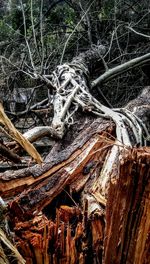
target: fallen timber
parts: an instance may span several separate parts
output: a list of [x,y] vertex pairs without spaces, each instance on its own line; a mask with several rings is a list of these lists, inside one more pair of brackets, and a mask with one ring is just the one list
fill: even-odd
[[[7,218],[13,236],[14,242],[27,264],[34,263],[42,264],[49,263],[83,263],[126,264],[131,263],[142,264],[150,262],[149,250],[150,246],[150,224],[148,218],[150,212],[149,199],[149,176],[150,151],[148,147],[142,147],[142,139],[144,143],[148,134],[143,124],[142,116],[147,126],[149,115],[149,108],[147,100],[143,107],[143,95],[141,101],[136,101],[136,109],[133,109],[135,105],[133,102],[127,106],[125,110],[120,109],[112,110],[105,107],[90,95],[85,80],[86,72],[84,67],[76,67],[71,70],[71,65],[58,68],[58,78],[54,79],[52,85],[56,80],[60,80],[61,85],[55,95],[56,102],[60,101],[60,109],[55,102],[54,109],[54,117],[51,129],[52,135],[64,136],[64,130],[66,123],[69,127],[69,116],[74,117],[74,112],[77,108],[69,109],[74,99],[74,106],[80,105],[83,109],[94,113],[108,120],[98,118],[93,121],[88,120],[86,125],[78,129],[78,135],[71,140],[69,136],[68,144],[64,143],[67,138],[68,134],[54,146],[42,164],[15,171],[7,171],[0,174],[0,195],[7,204],[6,219],[2,219],[3,223]],[[72,83],[65,91],[69,96],[69,100],[64,103],[66,94],[61,91],[69,84],[63,78],[69,75]],[[80,92],[80,75],[83,79],[82,85]],[[73,89],[74,85],[73,76],[75,81],[76,95]],[[63,69],[64,74],[62,79],[60,73]],[[72,119],[74,127],[76,122]],[[130,141],[132,137],[134,144]],[[129,113],[133,110],[134,114]],[[137,125],[136,129],[133,125]],[[76,76],[77,71],[79,76]]]
[[67,157],[66,150],[60,150],[58,146],[53,149],[46,159],[56,157],[53,153],[57,153],[58,160],[53,160],[53,166],[48,162],[42,168],[37,165],[32,168],[16,171],[16,178],[7,172],[0,174],[1,182],[1,194],[2,198],[9,201],[8,215],[15,234],[15,244],[26,261],[26,263],[89,263],[110,263],[130,263],[131,258],[133,263],[149,263],[149,251],[150,241],[148,235],[150,230],[150,226],[148,218],[150,211],[149,200],[150,152],[148,147],[138,148],[123,148],[119,156],[119,160],[117,166],[118,170],[114,169],[107,182],[105,178],[100,178],[104,162],[114,143],[113,137],[110,135],[114,133],[114,126],[109,126],[106,121],[103,132],[99,118],[86,130],[68,147],[71,155]]

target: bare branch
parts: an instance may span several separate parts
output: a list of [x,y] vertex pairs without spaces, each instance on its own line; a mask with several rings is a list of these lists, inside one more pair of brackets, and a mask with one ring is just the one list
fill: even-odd
[[20,0],[21,7],[22,11],[23,18],[24,30],[24,36],[28,50],[31,63],[32,67],[34,71],[35,72],[36,72],[33,60],[32,53],[30,48],[29,43],[27,39],[27,35],[26,22],[25,14],[23,5],[22,0]]
[[66,42],[65,43],[61,58],[60,63],[61,65],[64,57],[65,51],[69,41],[74,33],[77,29],[81,23],[88,12],[95,1],[96,0],[93,0],[91,4],[89,6],[80,20],[77,24],[73,31],[72,32],[69,36]]
[[33,0],[31,0],[31,21],[32,27],[33,37],[34,43],[38,56],[40,57],[39,51],[38,50],[37,41],[35,32],[35,28],[33,18]]
[[136,67],[141,66],[150,61],[150,53],[148,53],[144,55],[133,59],[129,61],[124,63],[124,64],[117,66],[111,69],[110,69],[103,74],[95,80],[93,81],[91,86],[94,87],[99,84],[102,83],[106,82],[125,72],[130,70]]
[[43,70],[44,56],[44,48],[43,33],[43,19],[42,21],[43,15],[41,14],[43,14],[42,10],[43,12],[43,0],[41,0],[40,16],[40,30],[41,40],[41,44],[42,48],[41,46],[42,54],[41,58],[42,56],[41,64],[41,74]]
[[127,29],[131,30],[131,31],[140,36],[150,39],[150,36],[142,33],[141,32],[137,32],[136,30],[129,26],[127,26]]

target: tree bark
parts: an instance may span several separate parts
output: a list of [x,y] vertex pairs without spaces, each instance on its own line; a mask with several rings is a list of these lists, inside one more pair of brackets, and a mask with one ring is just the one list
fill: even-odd
[[[52,83],[56,90],[54,106],[54,117],[51,128],[52,133],[61,138],[64,134],[65,125],[69,125],[68,119],[73,116],[73,126],[69,129],[64,138],[56,143],[44,161],[42,166],[38,165],[15,171],[7,171],[0,174],[0,195],[8,204],[8,211],[7,216],[15,235],[15,243],[27,263],[80,263],[126,264],[131,263],[142,264],[150,262],[149,250],[150,244],[149,236],[150,228],[148,217],[150,212],[149,199],[150,194],[149,190],[150,174],[149,166],[150,160],[150,151],[148,147],[138,147],[136,137],[142,136],[143,142],[148,141],[150,109],[149,104],[149,87],[145,89],[139,97],[132,101],[123,109],[111,110],[101,104],[89,94],[88,79],[88,71],[91,67],[91,62],[97,58],[98,54],[94,51],[90,53],[86,53],[73,60],[71,64],[59,66],[54,73]],[[84,109],[108,119],[96,118],[91,114],[76,126],[76,122],[80,120],[79,113],[75,110],[76,102]],[[119,134],[125,138],[129,135],[132,146],[115,139]],[[119,117],[119,125],[110,120],[107,114],[114,120]],[[121,118],[125,120],[123,124]]]
[[[61,199],[55,209],[53,205],[46,207],[44,211],[49,211],[55,215],[55,221],[50,220],[38,211],[44,207],[47,203],[41,205],[41,199],[45,199],[44,195],[48,194],[48,203],[50,203],[54,194],[58,195],[60,191],[59,183],[61,183],[61,192],[67,176],[62,169],[57,174],[57,181],[53,180],[53,185],[51,189],[48,189],[48,183],[52,183],[49,178],[46,185],[41,181],[41,187],[43,187],[43,194],[39,189],[28,191],[12,201],[9,210],[9,215],[15,231],[17,245],[26,260],[30,263],[29,259],[37,263],[40,256],[40,263],[44,263],[43,258],[46,257],[50,262],[55,263],[56,259],[61,263],[93,263],[98,262],[107,264],[110,263],[149,263],[149,251],[150,241],[148,236],[150,228],[148,216],[150,212],[149,201],[149,180],[150,174],[149,169],[150,155],[149,148],[135,149],[124,150],[121,154],[119,167],[117,173],[110,176],[107,195],[107,199],[100,193],[99,189],[90,184],[96,182],[98,188],[102,179],[99,179],[100,163],[96,168],[95,164],[89,167],[81,162],[76,168],[71,168],[73,176],[65,184],[71,184],[77,183],[78,179],[80,184],[81,175],[80,164],[82,168],[82,178],[86,177],[85,181],[82,185],[85,200],[81,200],[79,205],[74,205],[75,200],[70,204],[70,199],[71,193],[77,192],[79,196],[78,189],[73,188],[65,203]],[[101,155],[105,156],[101,147],[97,158],[100,159]],[[53,246],[50,251],[46,245],[52,244]],[[96,158],[94,154],[92,160],[94,163]],[[34,256],[30,253],[34,251]],[[73,226],[72,221],[75,222]]]

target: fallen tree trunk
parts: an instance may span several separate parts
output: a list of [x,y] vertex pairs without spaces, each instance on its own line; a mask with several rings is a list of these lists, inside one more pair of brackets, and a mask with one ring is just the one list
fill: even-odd
[[[92,125],[85,129],[73,143],[66,149],[62,150],[58,143],[48,156],[46,160],[46,164],[40,168],[38,164],[32,168],[11,172],[1,174],[1,194],[6,200],[11,198],[11,202],[9,206],[9,215],[15,234],[16,244],[21,253],[28,263],[46,263],[54,263],[58,260],[58,263],[94,263],[94,261],[101,262],[103,257],[103,263],[130,263],[132,258],[132,263],[147,263],[144,261],[149,260],[148,249],[150,245],[147,237],[149,230],[148,214],[150,213],[149,202],[149,173],[150,153],[149,148],[137,149],[123,148],[114,170],[110,166],[111,173],[108,179],[104,177],[100,179],[100,175],[107,176],[102,173],[103,167],[112,148],[114,141],[110,135],[114,135],[114,127],[108,122],[97,119]],[[50,211],[50,216],[45,217],[41,210]],[[65,202],[59,201],[59,197],[66,197]],[[53,201],[56,196],[58,200],[54,207]],[[74,198],[78,193],[78,199]],[[144,236],[141,238],[141,231]]]
[[[80,263],[102,263],[106,264],[115,263],[136,263],[143,264],[150,261],[148,251],[150,245],[148,238],[150,227],[148,216],[150,209],[148,202],[149,198],[149,175],[150,152],[148,147],[136,148],[148,142],[150,108],[149,105],[148,88],[134,101],[130,102],[124,109],[109,109],[98,102],[95,98],[90,95],[87,83],[88,81],[87,71],[90,59],[94,58],[95,53],[91,53],[91,57],[87,62],[83,55],[68,65],[62,65],[53,73],[52,84],[56,90],[54,101],[54,117],[51,127],[51,133],[59,138],[64,136],[63,141],[58,141],[46,158],[42,166],[38,165],[15,171],[7,171],[0,174],[0,195],[8,204],[8,217],[15,235],[16,245],[25,259],[27,263]],[[94,120],[94,116],[89,116],[85,122],[76,128],[75,121],[79,121],[77,110],[78,106],[97,115],[114,121],[98,118]],[[72,118],[73,127],[64,135],[65,128],[70,125],[70,119]],[[141,231],[144,235],[141,240]]]
[[[98,119],[87,127],[91,123],[86,124],[86,129],[81,133],[79,135],[70,145],[61,151],[62,145],[57,143],[46,158],[42,167],[38,165],[31,167],[15,171],[7,171],[0,174],[0,179],[1,183],[0,194],[3,197],[13,197],[22,191],[29,188],[35,188],[35,184],[37,184],[45,179],[50,178],[56,172],[55,177],[59,179],[58,175],[60,170],[64,170],[64,172],[70,170],[66,168],[72,169],[78,165],[78,161],[75,163],[76,159],[80,161],[80,155],[84,162],[84,157],[87,158],[88,152],[93,151],[94,147],[94,152],[100,148],[101,142],[103,142],[105,133],[111,133],[112,128],[110,127],[110,123],[105,121],[101,123],[102,119]],[[81,165],[80,171],[86,164],[87,160],[85,160],[85,164]],[[101,133],[104,133],[103,137],[101,138]],[[55,180],[53,180],[53,184],[55,187]],[[90,155],[87,159],[91,159]],[[68,180],[70,177],[68,172],[68,174]],[[110,145],[113,144],[113,140]],[[95,156],[95,153],[91,154]]]
[[[47,178],[52,175],[56,172],[63,168],[71,162],[75,160],[75,158],[79,156],[88,145],[93,144],[92,139],[95,143],[95,136],[100,135],[100,140],[103,134],[102,140],[107,142],[107,132],[115,138],[115,132],[113,127],[113,123],[106,121],[102,119],[97,119],[91,123],[91,120],[85,122],[84,118],[77,130],[76,125],[73,126],[73,134],[75,130],[77,138],[73,139],[75,137],[67,135],[64,139],[65,142],[67,138],[67,145],[62,142],[57,143],[46,158],[42,166],[38,165],[15,171],[7,171],[0,174],[0,194],[4,197],[12,197],[27,188],[27,189],[33,186],[42,180]],[[134,112],[140,119],[142,123],[147,125],[149,132],[149,126],[150,110],[149,105],[146,104],[149,99],[148,95],[149,93],[149,88],[145,88],[145,90],[134,100],[127,105],[126,108],[127,109]],[[114,145],[114,139],[108,142],[110,146]],[[97,146],[97,150],[101,147]],[[104,136],[106,131],[106,137]],[[68,142],[68,136],[70,139]],[[123,149],[125,146],[122,146]]]

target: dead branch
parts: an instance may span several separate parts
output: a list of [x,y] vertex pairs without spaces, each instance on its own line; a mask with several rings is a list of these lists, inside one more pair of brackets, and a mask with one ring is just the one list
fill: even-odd
[[0,156],[3,160],[4,159],[11,161],[15,163],[19,163],[21,162],[21,158],[11,150],[7,147],[1,142],[0,143]]
[[150,60],[150,53],[148,53],[144,55],[130,60],[126,62],[111,69],[110,69],[103,74],[95,80],[93,81],[91,85],[93,88],[99,84],[106,82],[129,70],[134,68],[137,67],[141,66],[149,62]]

